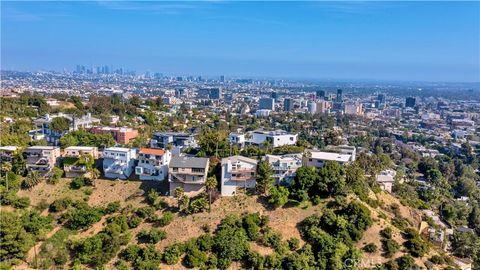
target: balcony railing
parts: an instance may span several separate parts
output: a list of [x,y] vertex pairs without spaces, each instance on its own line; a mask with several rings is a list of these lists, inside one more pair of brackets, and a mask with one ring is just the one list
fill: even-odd
[[187,177],[188,175],[180,173],[171,173],[171,180],[174,182],[180,182],[190,184],[204,184],[205,182],[205,178],[203,177],[196,179],[197,180],[187,179]]

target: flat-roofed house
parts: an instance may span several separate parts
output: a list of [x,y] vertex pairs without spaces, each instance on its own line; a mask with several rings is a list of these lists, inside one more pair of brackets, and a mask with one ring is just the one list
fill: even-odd
[[18,147],[14,146],[0,146],[0,163],[7,162],[12,162],[13,158],[14,158],[18,151]]
[[167,150],[159,149],[146,148],[142,148],[139,152],[138,157],[138,163],[135,169],[135,174],[139,176],[140,180],[151,180],[162,181],[166,179],[168,174],[168,167],[171,157],[171,152]]
[[237,155],[238,156],[233,156],[222,159],[221,164],[222,168],[221,173],[221,196],[231,196],[235,195],[238,188],[246,189],[249,188],[255,188],[256,184],[256,178],[257,160]]
[[331,152],[327,152],[311,150],[306,150],[303,159],[303,165],[308,166],[312,166],[318,168],[322,167],[326,161],[335,161],[341,164],[341,165],[349,163],[353,161],[354,161],[354,156],[351,154],[346,154]]
[[98,158],[98,151],[97,147],[81,146],[72,146],[64,149],[64,157],[63,161],[65,176],[69,178],[73,178],[83,176],[88,176],[89,172],[93,165],[95,159]]
[[203,158],[183,156],[172,156],[169,165],[169,175],[168,173],[170,195],[173,195],[176,188],[179,187],[183,188],[186,195],[193,196],[198,194],[204,190],[207,177],[209,162],[209,158]]
[[52,170],[56,163],[59,156],[60,158],[60,148],[53,146],[33,146],[26,148],[23,154],[26,160],[26,168],[29,172],[32,171],[36,171],[43,175],[48,173]]
[[105,149],[103,153],[103,163],[104,177],[112,179],[126,179],[130,176],[134,169],[135,160],[137,154],[135,149],[116,147],[111,147]]
[[274,147],[279,147],[285,145],[295,145],[297,141],[298,134],[294,134],[281,130],[270,131],[260,130],[256,130],[251,133],[251,138],[247,142],[251,144],[260,145],[264,144],[266,142],[270,143]]

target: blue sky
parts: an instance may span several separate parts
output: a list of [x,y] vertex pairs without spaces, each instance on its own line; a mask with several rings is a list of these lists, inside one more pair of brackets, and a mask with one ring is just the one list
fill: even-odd
[[32,70],[46,69],[59,70],[72,70],[77,63],[88,66],[106,65],[176,75],[199,74],[203,75],[254,76],[330,79],[363,79],[435,81],[480,81],[480,2],[234,2],[224,1],[190,2],[9,2],[1,1],[1,69]]

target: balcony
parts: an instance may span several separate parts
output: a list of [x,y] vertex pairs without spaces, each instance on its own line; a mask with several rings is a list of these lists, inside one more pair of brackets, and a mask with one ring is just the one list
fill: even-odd
[[64,166],[64,170],[67,172],[74,172],[83,173],[87,172],[87,167],[85,166],[79,165],[81,166],[77,165],[72,165],[68,166]]
[[[188,184],[203,184],[205,183],[205,179],[203,174],[202,177],[193,176],[180,173],[170,173],[172,182],[180,182]],[[192,178],[194,179],[188,177],[188,176],[195,177],[197,177],[197,179]]]

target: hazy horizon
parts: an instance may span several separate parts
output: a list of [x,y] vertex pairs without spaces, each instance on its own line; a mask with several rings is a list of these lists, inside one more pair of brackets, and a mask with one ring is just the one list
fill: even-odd
[[480,2],[218,2],[2,2],[1,70],[37,71],[41,70],[72,71],[76,65],[94,66],[109,65],[143,72],[147,71],[179,75],[197,74],[207,76],[254,77],[323,80],[421,81],[428,82],[480,82]]

